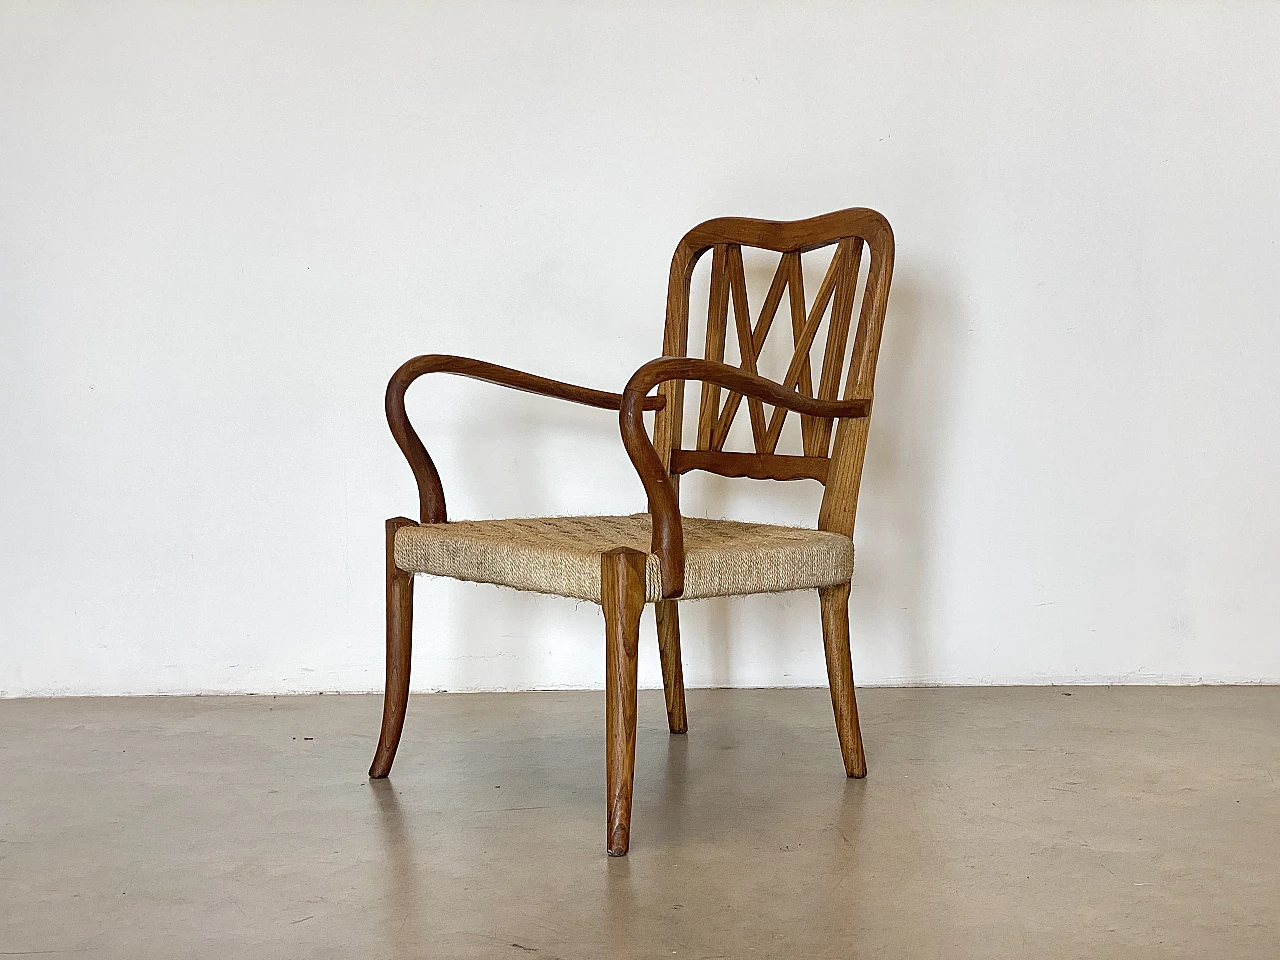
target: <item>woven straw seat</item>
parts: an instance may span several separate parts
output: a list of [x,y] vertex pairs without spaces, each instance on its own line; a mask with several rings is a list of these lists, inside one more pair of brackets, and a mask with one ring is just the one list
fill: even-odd
[[[601,602],[601,554],[619,546],[646,553],[646,602],[655,602],[663,596],[658,556],[649,553],[652,532],[648,513],[629,516],[529,518],[455,522],[401,527],[395,535],[395,563],[401,570],[498,585],[597,602]],[[811,529],[685,517],[683,522],[686,555],[684,598],[691,599],[828,587],[849,582],[854,560],[852,539],[843,535]]]

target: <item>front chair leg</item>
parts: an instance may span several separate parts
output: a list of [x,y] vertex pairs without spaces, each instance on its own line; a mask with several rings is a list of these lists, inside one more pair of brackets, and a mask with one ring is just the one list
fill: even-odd
[[858,717],[851,658],[848,607],[850,583],[819,589],[825,654],[831,695],[844,765],[848,778],[866,777],[867,769]]
[[655,605],[655,617],[666,705],[670,732],[674,734],[686,734],[688,729],[681,655],[678,600],[659,600]]
[[369,773],[370,778],[379,779],[387,777],[391,769],[401,736],[408,703],[411,661],[413,600],[413,576],[396,566],[394,558],[395,533],[401,527],[414,525],[413,521],[403,517],[386,520],[386,680],[383,717],[379,743]]
[[606,739],[607,849],[610,856],[623,856],[628,852],[633,791],[637,718],[637,676],[639,621],[645,602],[645,553],[619,547],[601,556],[601,599],[606,629]]

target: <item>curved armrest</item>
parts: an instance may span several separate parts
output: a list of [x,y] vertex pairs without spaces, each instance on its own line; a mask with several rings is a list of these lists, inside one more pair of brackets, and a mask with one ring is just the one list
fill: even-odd
[[677,599],[684,591],[684,543],[678,499],[668,474],[644,427],[642,415],[646,396],[656,385],[673,380],[696,380],[711,383],[798,413],[827,418],[861,418],[869,415],[871,401],[864,399],[834,401],[814,399],[778,383],[723,363],[693,358],[663,357],[645,363],[631,377],[622,394],[620,425],[623,443],[646,491],[653,528],[652,551],[660,559],[664,599]]
[[[415,477],[419,491],[421,523],[445,522],[447,517],[441,480],[434,464],[407,416],[404,399],[408,387],[421,376],[430,373],[450,373],[532,393],[599,408],[616,410],[621,408],[622,395],[565,383],[503,366],[469,358],[446,355],[422,355],[409,360],[396,370],[387,386],[385,405],[388,424]],[[665,397],[645,397],[637,402],[642,410],[657,410],[665,406]]]

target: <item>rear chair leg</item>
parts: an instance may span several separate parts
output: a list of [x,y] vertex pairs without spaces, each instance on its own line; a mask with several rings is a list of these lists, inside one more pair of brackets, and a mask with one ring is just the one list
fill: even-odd
[[681,655],[678,600],[660,600],[655,605],[656,624],[667,712],[670,732],[674,734],[686,734],[688,729]]
[[637,676],[639,621],[645,602],[645,573],[646,553],[619,547],[601,556],[601,598],[606,630],[606,743],[607,849],[610,856],[623,856],[628,852],[633,791],[637,719]]
[[396,531],[402,527],[415,525],[413,521],[402,517],[386,520],[386,681],[382,726],[377,750],[369,772],[370,778],[379,779],[387,777],[391,769],[401,736],[407,709],[410,680],[413,602],[413,576],[395,566],[394,545]]
[[831,695],[844,765],[848,778],[866,777],[867,769],[858,718],[851,658],[848,607],[850,583],[819,589],[824,645]]

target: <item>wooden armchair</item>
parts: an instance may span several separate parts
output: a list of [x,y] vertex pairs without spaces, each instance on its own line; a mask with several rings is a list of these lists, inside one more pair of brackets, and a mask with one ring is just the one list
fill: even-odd
[[[409,694],[413,573],[445,576],[594,601],[602,605],[605,620],[607,849],[615,857],[628,851],[635,757],[638,625],[644,604],[654,603],[670,732],[687,732],[678,620],[678,600],[813,588],[819,592],[827,671],[846,775],[863,778],[866,767],[858,722],[849,641],[848,601],[854,560],[852,537],[871,406],[874,373],[891,278],[895,244],[888,221],[870,209],[849,209],[801,221],[779,222],[735,218],[713,219],[692,229],[677,246],[671,265],[662,356],[639,367],[620,394],[597,391],[466,358],[430,354],[407,361],[392,377],[385,396],[388,423],[418,482],[420,523],[402,517],[386,521],[387,678],[381,734],[370,777],[388,776],[401,735]],[[619,412],[622,441],[647,493],[648,512],[626,517],[576,517],[448,522],[441,478],[406,414],[404,400],[408,386],[426,373],[449,373]],[[678,498],[679,476],[694,469],[732,477],[781,480],[813,479],[826,485],[815,530],[681,517]],[[713,250],[705,358],[688,358],[689,291],[695,263]],[[757,359],[786,293],[790,309],[793,358],[781,384],[757,375]],[[780,261],[754,326],[750,315],[741,246],[780,252]],[[837,248],[812,303],[805,304],[801,258],[807,252],[834,244]],[[682,446],[684,389],[688,379],[702,382],[695,447]],[[754,453],[724,452],[726,437],[745,396],[755,447]],[[803,456],[775,453],[788,410],[800,414]],[[830,317],[816,390],[809,356],[819,328]],[[870,260],[851,350],[847,346],[865,247]],[[730,300],[742,365],[724,364]],[[641,418],[646,410],[656,411],[652,441]]]

